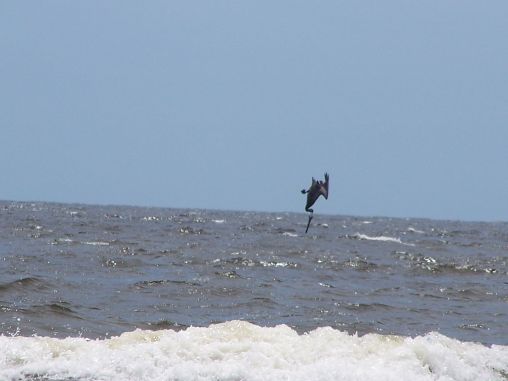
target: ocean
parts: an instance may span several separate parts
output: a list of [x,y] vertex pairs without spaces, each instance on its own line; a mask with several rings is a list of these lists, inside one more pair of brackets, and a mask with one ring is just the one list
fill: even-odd
[[401,380],[508,380],[508,222],[470,222],[325,215],[316,214],[306,235],[306,213],[271,213],[0,201],[0,380],[72,381],[83,380]]

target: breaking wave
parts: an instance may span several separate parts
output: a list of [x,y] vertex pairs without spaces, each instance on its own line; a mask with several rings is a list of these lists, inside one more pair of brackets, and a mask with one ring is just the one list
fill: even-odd
[[151,380],[377,380],[504,380],[508,372],[508,347],[494,345],[490,347],[475,343],[463,342],[435,333],[413,338],[370,334],[360,337],[329,328],[319,328],[302,335],[285,325],[268,328],[241,321],[232,321],[203,328],[193,327],[180,331],[166,330],[152,331],[138,330],[105,340],[91,340],[83,338],[12,337],[0,336],[0,380]]
[[355,239],[362,240],[374,241],[391,242],[410,246],[414,246],[414,244],[402,242],[400,238],[391,237],[387,236],[369,236],[365,234],[355,233],[357,234],[352,235],[351,237]]

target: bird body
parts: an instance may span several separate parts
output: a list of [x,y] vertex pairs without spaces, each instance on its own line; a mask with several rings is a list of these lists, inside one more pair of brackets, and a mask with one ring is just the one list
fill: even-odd
[[305,210],[312,213],[314,209],[309,209],[316,201],[321,195],[326,199],[328,199],[329,177],[328,173],[325,173],[325,181],[317,181],[312,177],[312,183],[309,189],[300,191],[304,194],[307,193],[307,200]]
[[307,200],[305,210],[310,213],[306,229],[306,234],[308,230],[313,216],[313,209],[310,208],[312,207],[321,194],[325,199],[328,199],[329,177],[328,173],[325,173],[324,178],[325,176],[325,181],[317,181],[312,177],[312,184],[308,190],[303,189],[301,192],[304,194],[307,194]]
[[309,213],[309,220],[307,223],[307,227],[305,230],[305,234],[309,229],[310,223],[314,215],[314,210],[310,208],[315,203],[319,196],[323,196],[328,201],[328,185],[330,178],[326,172],[325,174],[325,181],[316,181],[316,179],[312,178],[312,183],[308,190],[302,189],[303,194],[307,193],[307,202],[305,205],[305,211]]

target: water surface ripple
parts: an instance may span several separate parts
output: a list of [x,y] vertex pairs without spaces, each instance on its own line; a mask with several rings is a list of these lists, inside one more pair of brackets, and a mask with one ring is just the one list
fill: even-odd
[[286,324],[301,333],[326,326],[361,335],[368,333],[393,334],[412,337],[434,331],[465,341],[475,341],[487,344],[508,344],[508,224],[316,215],[308,235],[304,234],[307,216],[299,213],[263,213],[106,206],[96,206],[9,202],[0,202],[0,334],[8,335],[104,338],[136,329],[179,329],[235,320],[245,320],[263,326]]

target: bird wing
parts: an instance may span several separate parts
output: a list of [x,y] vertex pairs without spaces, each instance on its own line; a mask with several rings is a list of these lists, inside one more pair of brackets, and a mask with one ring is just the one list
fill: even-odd
[[320,188],[320,193],[326,198],[324,199],[328,199],[329,180],[329,176],[328,173],[325,173],[325,182],[323,183],[322,184]]

